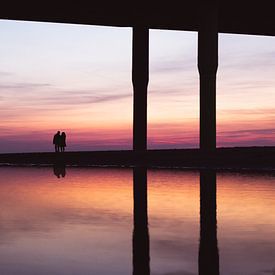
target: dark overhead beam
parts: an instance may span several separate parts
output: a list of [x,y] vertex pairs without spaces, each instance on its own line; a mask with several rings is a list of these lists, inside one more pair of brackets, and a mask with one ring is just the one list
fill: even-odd
[[[13,1],[11,0],[6,2],[0,10],[0,19],[19,20],[44,22],[82,24],[122,27],[132,27],[142,25],[152,29],[164,29],[194,31],[198,31],[199,21],[198,8],[199,0],[188,1],[181,0],[176,0],[171,3],[167,2],[163,3],[159,1],[149,1],[145,4],[140,4],[142,1],[123,1],[119,0],[115,1],[77,1],[72,2],[59,0],[54,3],[47,1],[37,1],[34,5],[32,1]],[[219,19],[218,32],[223,33],[249,34],[260,35],[275,35],[275,19],[272,0],[260,1],[262,2],[245,0],[219,0]]]

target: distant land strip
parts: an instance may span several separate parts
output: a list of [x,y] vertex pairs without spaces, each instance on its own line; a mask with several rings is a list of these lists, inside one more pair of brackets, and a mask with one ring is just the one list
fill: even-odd
[[130,150],[114,151],[79,151],[59,153],[44,152],[34,153],[20,153],[0,154],[0,165],[52,165],[61,164],[77,166],[100,166],[104,165],[109,166],[124,166],[128,167],[135,166],[158,167],[165,167],[202,168],[257,169],[275,169],[275,147],[235,147],[231,148],[219,148],[214,152],[202,152],[198,149],[180,149],[158,150],[149,150],[145,152],[135,152]]

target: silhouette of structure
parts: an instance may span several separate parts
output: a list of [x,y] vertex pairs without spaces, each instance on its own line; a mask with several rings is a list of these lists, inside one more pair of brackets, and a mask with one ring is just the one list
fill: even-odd
[[50,22],[129,27],[133,27],[133,50],[132,77],[134,94],[133,135],[133,151],[145,151],[147,147],[147,98],[148,70],[148,39],[149,29],[163,29],[193,31],[198,31],[198,67],[200,78],[200,150],[208,152],[215,152],[216,144],[216,75],[218,64],[218,33],[228,33],[262,35],[275,35],[275,21],[273,5],[273,1],[267,0],[260,4],[256,1],[244,0],[240,1],[234,0],[229,1],[207,0],[200,0],[188,1],[176,0],[170,3],[151,0],[145,3],[138,1],[125,2],[121,0],[113,1],[81,1],[77,3],[61,0],[54,3],[43,1],[35,3],[31,1],[22,1],[14,5],[13,1],[9,1],[0,9],[0,19],[20,20]]
[[132,65],[133,65],[132,72],[132,79],[134,92],[133,109],[134,110],[133,117],[133,149],[136,151],[143,151],[147,149],[147,88],[149,77],[149,68],[148,64],[149,60],[149,29],[145,27],[133,27],[133,42]]
[[217,19],[218,21],[217,1],[213,0],[214,1],[202,1],[200,13],[200,21],[198,35],[198,66],[200,78],[200,149],[211,152],[216,149],[216,75],[218,64],[218,30]]
[[147,171],[145,167],[135,167],[133,170],[133,188],[134,210],[134,219],[133,242],[133,275],[150,275],[150,263],[149,240],[148,222],[147,207]]
[[199,258],[199,275],[219,275],[219,254],[217,240],[217,236],[216,201],[216,171],[212,170],[201,170],[200,173],[200,235]]

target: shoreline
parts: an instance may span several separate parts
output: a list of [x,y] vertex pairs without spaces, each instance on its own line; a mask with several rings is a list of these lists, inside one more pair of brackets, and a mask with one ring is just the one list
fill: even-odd
[[151,168],[206,169],[224,169],[228,170],[233,169],[238,169],[243,170],[247,169],[258,170],[275,170],[275,147],[271,146],[267,147],[245,147],[217,148],[215,152],[202,152],[198,149],[176,149],[148,150],[144,152],[135,152],[130,150],[120,151],[80,151],[59,153],[51,152],[17,153],[10,153],[0,154],[0,166],[13,166],[17,165],[26,166],[49,166],[61,164],[66,166],[89,167],[98,167],[102,166],[115,167],[127,167],[144,166]]

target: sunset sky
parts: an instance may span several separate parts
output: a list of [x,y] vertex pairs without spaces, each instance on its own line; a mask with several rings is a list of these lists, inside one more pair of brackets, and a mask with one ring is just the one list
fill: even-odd
[[[79,25],[10,21],[0,20],[1,37],[0,52],[0,152],[9,152],[52,151],[52,136],[58,130],[67,132],[68,150],[93,150],[126,149],[132,148],[132,121],[131,44],[132,32],[131,28],[117,28]],[[217,146],[275,145],[275,77],[275,41],[273,37],[219,34],[219,66],[217,80]],[[197,33],[193,32],[150,30],[150,80],[148,92],[148,148],[183,148],[198,147],[199,125],[199,90],[197,65]]]

